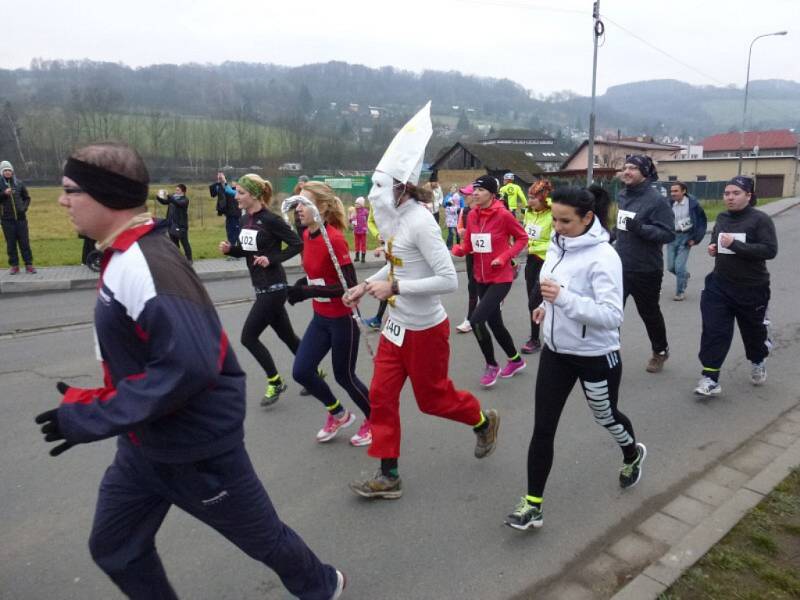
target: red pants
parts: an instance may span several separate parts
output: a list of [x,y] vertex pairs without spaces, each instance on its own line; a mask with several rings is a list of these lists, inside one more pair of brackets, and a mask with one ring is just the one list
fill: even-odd
[[373,440],[367,454],[379,458],[398,458],[400,453],[401,426],[399,408],[400,393],[407,377],[411,379],[412,386],[416,401],[422,412],[474,426],[481,420],[481,407],[477,398],[469,392],[456,390],[452,381],[448,376],[449,353],[449,322],[446,318],[441,324],[422,331],[406,331],[402,347],[398,347],[381,335],[378,349],[374,362],[374,372],[369,392],[371,413],[370,422]]
[[364,233],[354,233],[354,238],[355,252],[360,252],[365,253],[367,249],[366,240],[366,232]]

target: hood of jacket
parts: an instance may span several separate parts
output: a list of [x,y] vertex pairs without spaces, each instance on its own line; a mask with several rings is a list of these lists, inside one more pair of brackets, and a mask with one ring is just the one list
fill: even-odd
[[559,235],[554,229],[550,244],[550,248],[560,253],[564,251],[575,251],[608,242],[611,238],[608,232],[600,223],[596,216],[589,229],[581,235],[576,237],[568,237]]

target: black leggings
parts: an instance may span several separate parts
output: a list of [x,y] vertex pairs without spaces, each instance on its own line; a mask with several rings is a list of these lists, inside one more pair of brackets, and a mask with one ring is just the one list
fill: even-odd
[[277,335],[287,346],[293,354],[297,353],[300,341],[294,332],[285,307],[285,303],[287,296],[286,288],[271,292],[257,293],[255,301],[245,321],[241,336],[241,342],[249,351],[264,370],[268,378],[274,377],[278,372],[271,355],[259,338],[267,327],[271,326]]
[[473,265],[474,263],[474,258],[472,254],[469,254],[465,256],[466,262],[466,270],[468,281],[467,289],[468,291],[468,309],[466,318],[468,321],[471,319],[478,302],[477,284],[474,277]]
[[176,236],[171,233],[169,236],[172,242],[178,247],[182,246],[185,256],[187,260],[192,261],[192,250],[189,242],[188,235],[188,230],[183,230],[180,235]]
[[555,433],[566,401],[576,381],[580,380],[585,395],[596,422],[607,429],[620,446],[626,461],[633,461],[636,456],[635,435],[630,421],[617,407],[622,368],[619,352],[614,351],[606,355],[588,357],[556,353],[544,346],[541,354],[535,390],[535,425],[528,453],[528,495],[535,497],[542,497],[553,459]]
[[494,351],[494,345],[487,326],[488,325],[507,357],[511,358],[517,355],[517,350],[511,337],[503,322],[500,305],[512,286],[511,282],[488,284],[477,282],[477,290],[479,301],[470,319],[471,326],[487,364],[497,366]]
[[524,275],[525,275],[526,288],[528,300],[528,315],[531,325],[531,340],[538,341],[540,336],[540,325],[534,322],[531,316],[532,311],[542,303],[543,299],[540,286],[539,278],[540,272],[544,262],[541,258],[534,254],[528,254]]

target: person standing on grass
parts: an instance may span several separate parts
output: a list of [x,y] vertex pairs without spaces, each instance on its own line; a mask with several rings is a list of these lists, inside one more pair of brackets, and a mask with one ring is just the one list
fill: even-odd
[[[216,198],[216,210],[218,215],[225,217],[226,236],[229,243],[234,246],[238,238],[240,227],[241,211],[235,198],[237,193],[234,188],[228,185],[224,172],[220,171],[217,174],[217,181],[209,185],[210,196]],[[228,260],[237,260],[237,257],[228,257]]]
[[610,201],[607,193],[599,186],[593,185],[588,189],[562,188],[552,193],[553,234],[540,275],[543,303],[533,311],[532,319],[543,323],[544,345],[541,352],[535,391],[535,422],[527,460],[527,492],[516,507],[506,518],[505,523],[514,529],[525,530],[543,526],[542,504],[545,485],[553,463],[555,435],[564,406],[575,384],[579,380],[594,420],[606,428],[619,446],[623,456],[623,464],[619,474],[619,487],[626,489],[638,484],[647,452],[644,444],[637,443],[630,420],[617,408],[622,371],[620,348],[620,331],[624,313],[622,297],[623,275],[620,258],[608,242],[610,238],[605,226]]
[[687,187],[683,182],[675,181],[670,183],[670,200],[674,216],[675,230],[675,239],[667,245],[667,270],[676,276],[676,292],[673,297],[673,301],[683,301],[685,297],[685,292],[690,275],[687,269],[688,256],[692,247],[702,241],[706,234],[707,226],[707,220],[704,210],[696,198],[688,193]]
[[751,364],[750,381],[755,386],[763,385],[767,379],[766,360],[772,346],[769,336],[767,312],[770,295],[770,276],[765,263],[777,256],[778,244],[774,224],[769,216],[755,208],[756,198],[753,179],[741,175],[730,180],[724,189],[724,200],[727,210],[717,216],[707,253],[715,259],[714,270],[706,276],[700,303],[702,322],[702,330],[699,357],[702,367],[701,379],[694,391],[697,395],[708,396],[720,394],[719,373],[732,343],[734,320],[738,324],[746,355]]
[[234,245],[226,241],[220,242],[219,251],[228,256],[245,257],[255,294],[255,301],[245,321],[241,335],[241,343],[253,356],[266,373],[266,388],[260,406],[270,406],[276,402],[287,387],[279,373],[270,352],[259,338],[267,327],[272,327],[278,337],[293,354],[297,353],[300,341],[293,330],[285,305],[287,298],[287,282],[282,263],[300,252],[303,244],[283,218],[268,209],[274,195],[271,183],[256,174],[246,174],[236,184],[238,205],[243,212],[239,237]]
[[186,194],[186,185],[177,183],[174,194],[167,196],[166,190],[159,190],[157,197],[158,202],[167,206],[166,220],[169,226],[168,233],[170,238],[176,246],[182,245],[186,257],[190,264],[192,263],[192,250],[188,240],[189,218],[188,210],[189,200]]
[[26,272],[34,275],[37,271],[33,264],[33,258],[29,240],[29,228],[26,214],[29,208],[31,200],[27,189],[23,182],[15,176],[12,164],[8,161],[1,161],[0,166],[0,221],[5,239],[10,268],[9,273],[13,275],[19,274],[19,253],[21,253]]
[[66,210],[77,232],[97,240],[105,253],[94,312],[96,353],[102,362],[104,385],[94,389],[73,387],[61,381],[56,386],[63,398],[59,406],[35,417],[47,442],[57,442],[49,454],[57,456],[74,446],[117,437],[114,459],[102,478],[89,543],[90,555],[124,595],[135,600],[175,600],[178,596],[168,578],[156,547],[156,535],[173,504],[220,533],[244,552],[273,570],[290,593],[304,600],[331,600],[340,597],[347,581],[342,573],[318,558],[299,535],[281,520],[255,471],[244,444],[245,377],[205,287],[165,234],[166,223],[154,221],[146,211],[149,173],[138,152],[123,143],[101,142],[77,149],[66,161],[59,204]]
[[[553,187],[549,180],[543,178],[536,182],[529,188],[527,210],[524,215],[523,226],[528,236],[528,254],[525,269],[525,280],[529,313],[542,303],[541,291],[539,281],[539,274],[549,246],[552,230],[552,216],[549,197]],[[535,320],[531,319],[531,336],[521,349],[522,354],[531,354],[541,349],[540,336],[540,326]]]
[[615,247],[623,264],[623,303],[629,295],[633,297],[638,312],[643,321],[651,344],[652,354],[646,366],[646,372],[660,373],[669,355],[665,321],[659,305],[664,266],[662,246],[674,239],[674,214],[654,183],[658,178],[657,170],[650,157],[643,155],[632,155],[627,157],[619,176],[625,187],[619,194]]

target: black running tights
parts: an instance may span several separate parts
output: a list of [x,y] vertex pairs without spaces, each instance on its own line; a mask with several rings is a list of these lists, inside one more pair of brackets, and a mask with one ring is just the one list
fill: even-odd
[[511,288],[511,283],[497,283],[489,284],[477,282],[477,290],[479,301],[470,318],[470,323],[480,348],[487,364],[497,366],[494,350],[494,344],[489,333],[489,327],[508,358],[514,357],[517,353],[513,340],[503,322],[500,305]]
[[555,433],[566,401],[576,381],[580,380],[587,402],[596,422],[606,428],[621,448],[625,461],[632,461],[636,456],[635,435],[629,419],[617,409],[619,387],[622,373],[621,359],[618,350],[605,355],[588,357],[556,353],[544,346],[542,350],[535,389],[535,425],[528,453],[528,495],[541,498],[553,462]]
[[241,336],[241,342],[249,351],[264,370],[268,378],[274,377],[278,372],[270,353],[259,337],[268,326],[272,327],[279,338],[283,341],[293,354],[296,354],[300,341],[294,332],[285,307],[287,295],[286,289],[270,292],[258,293],[244,324]]

